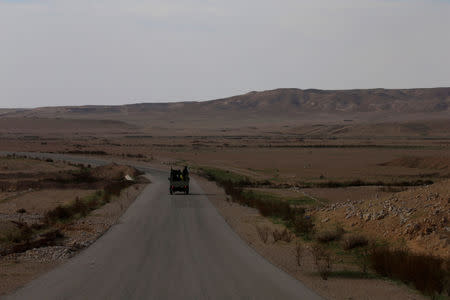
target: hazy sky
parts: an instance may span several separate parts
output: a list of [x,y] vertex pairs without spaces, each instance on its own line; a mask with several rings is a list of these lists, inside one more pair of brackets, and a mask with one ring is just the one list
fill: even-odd
[[400,88],[450,86],[450,1],[440,0],[224,0],[155,0],[0,0],[0,107],[29,107],[53,105],[113,104],[168,101],[205,100],[229,96],[255,90],[263,90],[282,87],[336,89],[381,87]]

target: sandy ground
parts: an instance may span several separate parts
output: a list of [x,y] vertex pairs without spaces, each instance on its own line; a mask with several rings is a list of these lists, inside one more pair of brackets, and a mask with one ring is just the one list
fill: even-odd
[[17,196],[12,196],[3,200],[0,200],[0,214],[15,214],[18,209],[25,209],[27,214],[35,214],[44,215],[47,211],[52,209],[59,205],[65,204],[75,200],[77,197],[81,198],[92,194],[96,190],[67,189],[43,189],[45,190],[33,191],[33,190],[21,193]]
[[[300,267],[296,264],[295,250],[296,240],[290,243],[282,242],[273,243],[273,239],[269,236],[269,242],[265,245],[260,239],[256,230],[256,225],[263,226],[267,226],[273,229],[280,229],[284,227],[274,224],[269,220],[263,217],[254,209],[241,206],[237,204],[226,201],[227,197],[222,190],[214,183],[201,178],[196,177],[196,179],[208,195],[208,197],[228,223],[239,235],[244,240],[260,254],[271,262],[302,282],[321,295],[329,299],[390,299],[394,300],[401,299],[427,299],[405,286],[391,282],[378,279],[359,279],[340,277],[332,277],[325,281],[318,276],[314,265],[312,256],[306,248],[309,247],[306,244]],[[337,263],[334,270],[355,270],[350,266],[343,266]]]
[[46,173],[62,171],[76,169],[68,164],[60,162],[51,162],[21,158],[17,158],[13,159],[12,158],[0,157],[0,172],[3,174],[7,174],[17,178],[17,174],[34,174],[45,171]]

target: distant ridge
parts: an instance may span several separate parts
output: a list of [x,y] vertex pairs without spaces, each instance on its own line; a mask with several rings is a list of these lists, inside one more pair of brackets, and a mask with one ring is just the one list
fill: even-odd
[[96,106],[81,106],[47,107],[23,110],[2,111],[1,118],[14,117],[93,119],[109,119],[130,122],[143,119],[147,120],[184,119],[220,118],[230,120],[247,118],[251,116],[255,118],[266,116],[274,119],[294,118],[299,115],[303,116],[326,115],[333,116],[351,115],[367,115],[386,116],[419,115],[432,117],[438,115],[442,118],[450,117],[450,88],[442,88],[400,89],[368,89],[340,90],[296,89],[292,88],[263,91],[258,92],[254,91],[241,95],[214,100],[199,102],[151,103],[143,103],[113,106],[102,105]]
[[324,112],[328,113],[351,112],[399,112],[404,113],[437,112],[449,111],[450,105],[450,88],[432,88],[430,89],[399,89],[393,90],[383,89],[351,90],[327,90],[309,89],[305,90],[297,89],[279,89],[260,92],[253,92],[242,95],[206,102],[207,105],[216,105],[220,107],[226,107],[247,108],[259,110],[275,109],[279,111]]

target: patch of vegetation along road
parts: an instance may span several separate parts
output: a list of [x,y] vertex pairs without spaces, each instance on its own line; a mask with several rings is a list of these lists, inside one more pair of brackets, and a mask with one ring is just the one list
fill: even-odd
[[333,228],[314,233],[313,239],[317,245],[334,254],[334,261],[338,260],[349,265],[353,264],[359,267],[360,271],[350,270],[338,271],[334,272],[330,271],[329,277],[354,278],[378,278],[391,280],[395,282],[401,283],[419,291],[432,299],[448,299],[450,291],[449,281],[450,271],[450,261],[444,258],[434,256],[429,254],[417,253],[411,251],[405,247],[391,247],[387,241],[371,241],[360,233],[350,233],[346,232],[338,224]]
[[270,185],[270,181],[257,181],[253,180],[246,176],[235,173],[230,171],[217,168],[207,167],[198,167],[197,170],[199,174],[208,179],[212,181],[215,181],[219,183],[224,182],[230,182],[235,186],[244,187],[264,185]]
[[365,181],[358,179],[354,180],[346,181],[337,181],[315,182],[299,182],[297,187],[306,188],[339,188],[357,186],[385,186],[389,187],[408,186],[419,186],[430,185],[434,183],[432,180],[428,180],[398,181],[387,182],[381,181]]
[[129,187],[134,184],[133,182],[123,181],[108,184],[104,189],[98,191],[93,194],[83,198],[82,199],[78,198],[68,205],[61,205],[47,212],[45,218],[45,223],[50,225],[59,222],[67,222],[87,216],[90,212],[110,202],[112,196],[120,196],[121,191]]
[[264,199],[270,201],[283,201],[287,202],[291,205],[306,206],[317,204],[317,201],[313,198],[305,195],[297,197],[285,197],[274,194],[269,192],[265,192],[248,189],[244,189],[243,193],[245,197],[256,198]]
[[215,168],[207,168],[203,167],[199,169],[199,174],[209,180],[214,181],[225,190],[225,193],[231,197],[231,201],[247,206],[255,208],[265,217],[279,218],[298,235],[307,236],[312,233],[314,225],[311,218],[305,215],[305,209],[301,207],[295,207],[287,201],[280,201],[281,197],[277,197],[264,193],[260,193],[243,189],[243,187],[253,186],[257,184],[251,181],[248,177],[237,174],[236,173]]
[[[311,251],[315,259],[319,275],[325,280],[329,277],[359,276],[365,278],[387,278],[398,281],[413,287],[426,295],[435,299],[450,292],[448,284],[450,262],[430,255],[412,253],[406,249],[389,248],[386,243],[382,244],[371,242],[361,234],[346,233],[343,228],[337,225],[334,229],[317,232],[313,220],[305,214],[305,209],[294,207],[280,197],[243,189],[243,185],[251,182],[249,178],[232,172],[211,168],[201,168],[200,174],[224,188],[227,195],[231,196],[231,201],[257,209],[261,215],[284,225],[306,241],[313,241]],[[332,273],[332,265],[336,259],[337,255],[342,261],[350,260],[349,264],[355,264],[360,267],[361,271],[357,272],[340,271]],[[268,236],[268,230],[263,228],[257,228],[260,237],[266,244]],[[301,253],[302,246],[298,245],[298,253]],[[285,235],[290,236],[286,230]]]
[[322,182],[312,182],[302,181],[295,184],[285,184],[287,183],[275,184],[268,180],[255,180],[247,176],[241,175],[234,172],[218,168],[204,167],[199,167],[198,170],[200,175],[210,180],[220,182],[231,182],[234,186],[245,187],[259,187],[282,188],[340,188],[356,186],[358,187],[365,186],[385,186],[390,187],[413,186],[418,186],[429,185],[435,183],[431,180],[417,180],[407,181],[407,180],[387,182],[381,181],[365,181],[358,179],[346,181],[333,181],[333,180]]

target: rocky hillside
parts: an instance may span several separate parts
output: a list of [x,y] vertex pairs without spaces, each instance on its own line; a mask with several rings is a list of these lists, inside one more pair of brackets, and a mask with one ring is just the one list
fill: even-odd
[[251,92],[247,94],[224,99],[217,100],[205,103],[206,106],[224,110],[241,109],[254,111],[307,112],[344,113],[367,112],[391,112],[404,113],[435,112],[450,111],[450,88],[438,88],[434,89],[419,89],[397,90],[376,89],[360,90],[319,90],[311,89],[307,90],[293,89],[280,89],[262,92]]
[[450,180],[447,180],[429,186],[413,188],[385,197],[377,197],[373,199],[362,199],[358,201],[349,201],[330,205],[314,213],[317,218],[321,223],[341,223],[347,230],[362,232],[376,239],[387,240],[400,246],[403,242],[414,251],[425,253],[432,253],[449,258],[450,254]]

